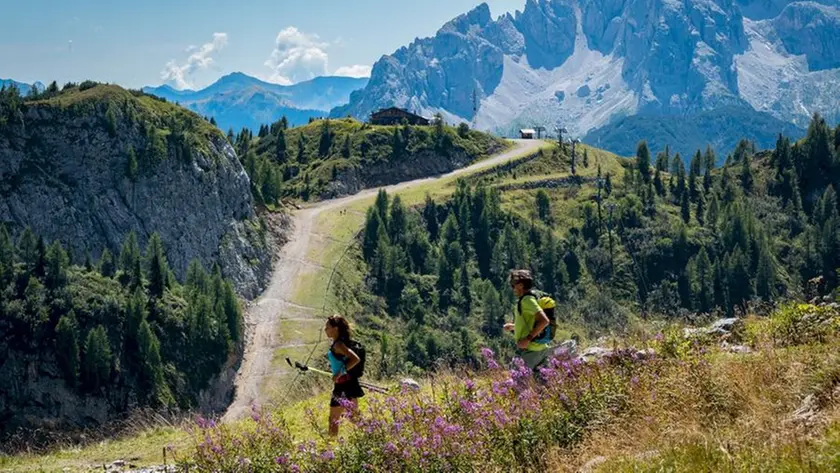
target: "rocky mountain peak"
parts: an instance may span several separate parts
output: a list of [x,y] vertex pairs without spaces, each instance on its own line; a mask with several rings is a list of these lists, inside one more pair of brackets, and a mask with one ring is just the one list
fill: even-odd
[[[840,100],[840,90],[824,84],[840,82],[840,52],[832,46],[839,35],[837,0],[821,0],[817,3],[770,0],[526,0],[523,10],[493,20],[485,3],[449,22],[434,37],[420,39],[377,62],[367,88],[351,97],[350,103],[331,112],[338,117],[349,114],[362,118],[378,108],[397,106],[428,115],[440,112],[450,121],[472,121],[481,129],[510,134],[519,128],[540,122],[551,126],[561,119],[574,135],[581,136],[624,115],[684,116],[722,109],[760,108],[787,122],[795,122]],[[762,91],[771,91],[784,81],[804,81],[802,88],[788,87],[782,103],[776,104]],[[740,12],[747,7],[753,16],[773,15],[758,26]],[[808,56],[805,70],[800,70],[798,55]],[[474,91],[480,99],[477,114],[471,99]],[[810,71],[832,71],[817,78]],[[798,106],[804,96],[810,107]]]
[[486,27],[492,20],[490,8],[487,3],[481,3],[480,5],[448,22],[438,31],[438,34],[451,32],[455,32],[463,34],[475,33]]

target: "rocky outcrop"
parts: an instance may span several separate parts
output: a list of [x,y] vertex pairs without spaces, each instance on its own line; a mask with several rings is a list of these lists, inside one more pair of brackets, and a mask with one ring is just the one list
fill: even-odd
[[[340,172],[334,180],[330,182],[326,190],[320,197],[325,199],[354,194],[364,189],[385,186],[426,177],[441,175],[470,164],[474,159],[462,151],[453,151],[443,154],[431,150],[411,154],[397,161],[380,161],[358,165]],[[492,150],[487,154],[492,154],[497,150]]]
[[779,16],[773,20],[773,24],[782,42],[790,53],[806,56],[809,67],[812,71],[838,68],[840,64],[840,49],[836,46],[840,36],[840,9],[829,7],[812,2],[792,3],[785,8]]
[[[106,247],[117,256],[128,232],[135,232],[142,248],[153,232],[160,233],[170,265],[178,277],[183,277],[191,260],[198,259],[208,268],[218,261],[226,278],[232,279],[238,292],[249,299],[257,296],[271,272],[271,261],[265,231],[255,213],[248,176],[224,136],[195,115],[147,97],[138,98],[119,88],[102,86],[66,98],[25,104],[21,123],[6,125],[0,132],[0,218],[15,235],[27,226],[47,240],[59,240],[71,251],[77,262],[82,262],[87,251],[96,259]],[[137,176],[129,176],[129,154],[133,152],[138,162]],[[187,126],[182,130],[172,130],[172,126]]]

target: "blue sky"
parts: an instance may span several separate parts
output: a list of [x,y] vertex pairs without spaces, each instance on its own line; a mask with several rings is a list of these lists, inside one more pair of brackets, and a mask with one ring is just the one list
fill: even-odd
[[[210,0],[128,2],[124,0],[0,0],[0,77],[26,82],[56,80],[60,83],[90,79],[134,87],[167,83],[183,88],[207,86],[223,74],[239,71],[280,83],[295,82],[322,74],[360,75],[384,54],[388,54],[418,37],[432,36],[443,23],[479,4],[480,0],[243,0],[239,2]],[[488,0],[493,17],[524,7],[525,0]]]

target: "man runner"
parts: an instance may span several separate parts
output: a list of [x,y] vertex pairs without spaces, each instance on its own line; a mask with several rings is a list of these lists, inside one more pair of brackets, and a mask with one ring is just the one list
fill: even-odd
[[516,355],[522,359],[528,367],[534,371],[546,361],[550,353],[548,340],[535,340],[551,322],[540,307],[536,296],[531,292],[533,285],[533,279],[530,271],[520,269],[510,271],[510,283],[516,297],[517,301],[514,311],[515,316],[514,323],[505,323],[504,330],[513,332],[517,347]]

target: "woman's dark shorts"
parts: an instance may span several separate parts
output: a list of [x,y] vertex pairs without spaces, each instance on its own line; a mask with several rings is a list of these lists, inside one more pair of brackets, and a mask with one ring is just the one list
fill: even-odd
[[335,384],[334,387],[330,404],[331,407],[340,407],[339,399],[344,398],[349,400],[359,398],[364,396],[364,393],[358,379],[354,378],[355,379],[339,384]]

